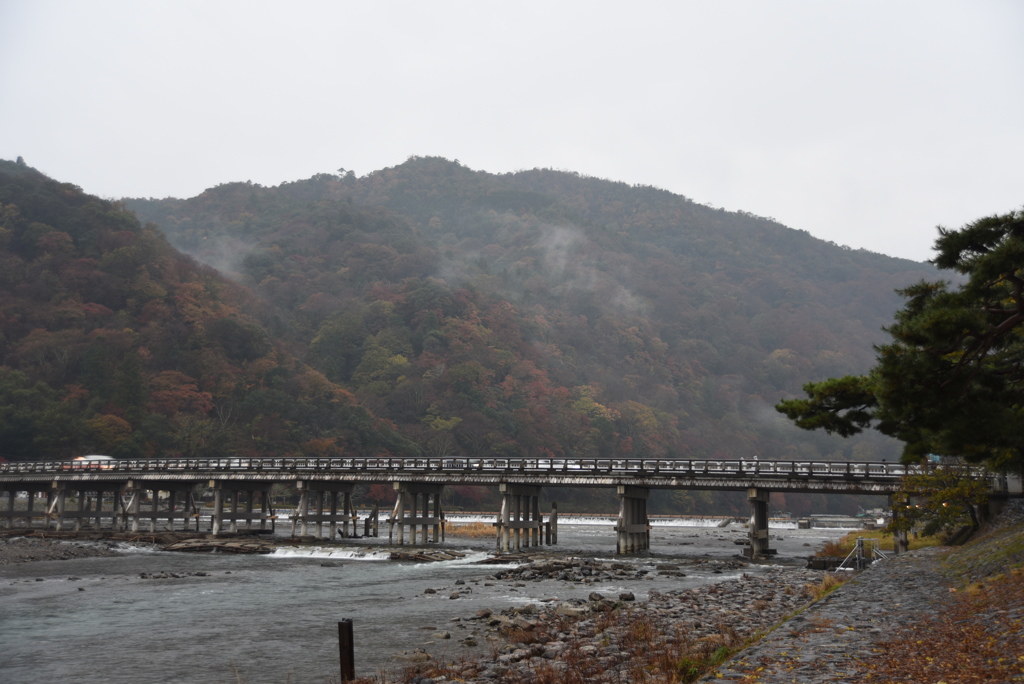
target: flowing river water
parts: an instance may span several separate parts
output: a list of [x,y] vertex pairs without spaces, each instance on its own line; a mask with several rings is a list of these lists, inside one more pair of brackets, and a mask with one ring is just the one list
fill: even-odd
[[[629,590],[642,602],[650,590],[667,591],[727,580],[744,572],[755,574],[764,566],[722,570],[718,562],[687,564],[685,577],[651,577],[586,585],[554,580],[519,583],[487,578],[504,566],[475,564],[490,555],[494,540],[450,537],[441,547],[467,553],[465,559],[434,563],[392,562],[384,540],[352,540],[344,544],[281,549],[269,555],[185,554],[128,546],[122,556],[28,563],[0,567],[0,683],[65,682],[111,684],[226,682],[253,684],[320,683],[338,679],[338,620],[353,619],[357,675],[365,676],[402,667],[398,655],[418,647],[451,658],[473,654],[462,642],[479,623],[459,621],[484,608],[495,610],[552,599],[586,598],[594,590],[612,597]],[[738,523],[721,529],[712,523],[657,525],[652,532],[650,554],[634,557],[615,557],[612,519],[575,520],[564,516],[559,525],[559,545],[539,549],[565,556],[602,559],[653,570],[656,564],[734,559],[746,530]],[[772,546],[779,551],[777,563],[798,564],[824,542],[848,532],[840,529],[797,530],[784,525],[771,528]],[[448,631],[452,639],[440,639],[436,634]],[[481,637],[477,650],[490,649]]]

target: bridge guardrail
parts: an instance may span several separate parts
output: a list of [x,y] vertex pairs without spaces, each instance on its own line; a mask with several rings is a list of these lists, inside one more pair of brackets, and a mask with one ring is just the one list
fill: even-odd
[[[259,476],[255,479],[271,479],[278,473],[284,481],[315,474],[330,479],[343,479],[346,474],[363,481],[390,482],[404,478],[438,480],[447,477],[454,482],[487,484],[527,477],[544,485],[543,478],[558,486],[613,484],[617,477],[624,483],[642,481],[651,486],[673,486],[671,479],[710,482],[713,487],[759,486],[809,490],[842,487],[891,491],[905,475],[923,472],[921,466],[884,462],[853,462],[696,459],[571,459],[542,457],[488,458],[451,456],[403,458],[349,457],[317,458],[257,457],[182,458],[11,462],[0,464],[0,477],[8,482],[24,479],[38,482],[51,476],[90,475],[90,479],[115,480],[145,475],[150,481],[163,472],[171,479],[238,479],[247,472]],[[976,466],[972,474],[989,482],[992,493],[1021,496],[1021,482]]]
[[606,474],[681,476],[726,474],[798,477],[864,477],[892,479],[920,471],[920,467],[888,462],[842,462],[682,459],[569,459],[547,458],[483,458],[450,456],[446,457],[387,458],[340,457],[336,458],[238,458],[213,458],[127,459],[111,461],[45,461],[0,463],[0,473],[20,474],[65,473],[100,471],[119,473],[181,472],[186,471],[213,472],[280,472],[383,471],[420,473],[429,472],[576,474],[583,475]]

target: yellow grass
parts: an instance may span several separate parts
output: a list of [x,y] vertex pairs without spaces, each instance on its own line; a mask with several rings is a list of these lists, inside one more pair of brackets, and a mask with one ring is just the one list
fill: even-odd
[[806,590],[816,601],[821,599],[843,584],[849,578],[845,576],[841,576],[831,573],[827,573],[819,584],[808,584],[804,586]]
[[[892,551],[894,547],[892,534],[879,530],[857,530],[847,534],[839,540],[826,542],[816,555],[827,557],[844,557],[852,551],[856,544],[856,538],[872,539],[878,541],[880,549],[884,551]],[[909,537],[909,549],[914,550],[922,548],[942,545],[941,539],[937,536],[920,536],[912,534]]]
[[447,523],[445,529],[446,535],[461,536],[476,538],[492,537],[496,534],[494,525],[492,523],[478,522],[470,522],[468,523]]

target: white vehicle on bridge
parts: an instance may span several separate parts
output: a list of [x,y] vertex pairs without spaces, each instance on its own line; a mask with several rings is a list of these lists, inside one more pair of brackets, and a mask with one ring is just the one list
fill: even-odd
[[115,458],[105,455],[86,455],[74,458],[71,462],[62,468],[66,470],[80,470],[84,469],[93,470],[114,468],[114,464]]

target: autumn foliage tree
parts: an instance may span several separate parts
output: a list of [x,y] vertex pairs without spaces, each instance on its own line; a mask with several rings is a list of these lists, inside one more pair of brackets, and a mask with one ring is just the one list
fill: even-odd
[[274,318],[248,291],[174,250],[153,225],[143,225],[120,205],[89,196],[73,185],[55,182],[25,165],[0,161],[0,455],[10,460],[63,459],[86,453],[106,453],[123,457],[210,456],[228,454],[252,456],[298,455],[318,443],[326,453],[417,454],[419,449],[361,406],[354,396],[302,363],[267,331]]
[[920,463],[918,471],[904,477],[899,492],[894,497],[903,507],[891,522],[889,529],[907,531],[918,526],[924,535],[942,534],[950,535],[966,526],[976,531],[980,526],[979,510],[988,502],[989,483],[981,469],[956,458],[947,458],[940,461],[927,459]]

